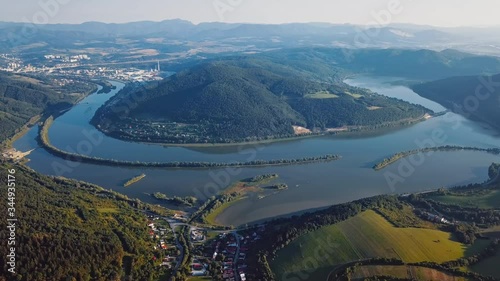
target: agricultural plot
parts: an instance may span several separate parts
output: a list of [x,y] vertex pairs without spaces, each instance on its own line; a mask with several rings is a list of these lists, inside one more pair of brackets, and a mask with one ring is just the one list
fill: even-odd
[[450,233],[437,230],[417,228],[398,228],[394,226],[374,211],[369,210],[350,219],[335,225],[325,227],[300,237],[278,252],[276,259],[272,261],[270,265],[277,278],[292,277],[297,273],[308,273],[308,280],[317,280],[327,277],[328,273],[337,265],[352,261],[376,257],[397,258],[409,263],[414,262],[428,261],[440,263],[476,253],[482,249],[482,244],[469,248],[458,242],[453,241]]
[[446,204],[450,204],[457,205],[465,207],[476,207],[485,209],[500,208],[500,190],[497,189],[493,190],[486,190],[479,192],[475,194],[459,195],[453,195],[431,196],[430,198],[436,201],[441,202]]
[[440,271],[434,269],[422,267],[401,265],[402,266],[381,266],[377,265],[373,266],[365,266],[357,267],[352,275],[352,281],[361,281],[366,279],[366,278],[378,276],[391,276],[396,278],[405,279],[417,280],[438,281],[467,281],[467,279],[463,277],[456,277]]
[[327,92],[329,91],[321,91],[313,94],[309,94],[305,95],[306,98],[317,99],[326,99],[333,98],[337,98],[340,96]]

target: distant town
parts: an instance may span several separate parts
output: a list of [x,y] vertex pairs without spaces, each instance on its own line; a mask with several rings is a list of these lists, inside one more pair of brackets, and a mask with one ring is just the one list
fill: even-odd
[[0,71],[4,71],[19,74],[44,75],[60,76],[80,78],[97,79],[107,79],[128,82],[138,82],[162,80],[160,74],[161,70],[160,61],[156,63],[155,67],[147,70],[129,67],[94,66],[90,64],[92,57],[87,54],[79,54],[75,55],[63,54],[47,54],[43,56],[44,62],[40,65],[34,65],[25,63],[22,59],[10,54],[0,54]]

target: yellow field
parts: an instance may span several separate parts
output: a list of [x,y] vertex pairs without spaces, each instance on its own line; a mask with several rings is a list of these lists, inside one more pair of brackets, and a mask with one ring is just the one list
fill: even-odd
[[350,92],[345,92],[345,94],[349,95],[354,98],[357,99],[361,98],[363,96],[359,94],[354,94]]
[[119,210],[116,208],[97,208],[97,211],[100,213],[119,213]]
[[484,245],[479,244],[469,249],[465,245],[451,240],[451,234],[437,230],[417,228],[399,228],[395,227],[374,211],[370,210],[348,220],[331,226],[327,226],[299,238],[277,253],[277,258],[269,264],[279,280],[285,274],[290,278],[294,272],[310,272],[310,280],[325,278],[334,266],[351,261],[362,259],[380,257],[401,259],[405,262],[414,262],[429,261],[439,263],[460,258],[481,250]]
[[326,91],[323,91],[312,94],[308,94],[304,96],[307,98],[316,99],[324,99],[332,98],[336,98],[340,97],[336,95],[328,92]]
[[365,266],[357,267],[354,272],[352,276],[352,280],[365,280],[365,278],[377,276],[391,276],[396,277],[402,279],[411,279],[431,281],[466,281],[467,279],[463,277],[455,277],[443,272],[433,269],[422,267],[400,265],[402,266],[376,266],[371,265]]

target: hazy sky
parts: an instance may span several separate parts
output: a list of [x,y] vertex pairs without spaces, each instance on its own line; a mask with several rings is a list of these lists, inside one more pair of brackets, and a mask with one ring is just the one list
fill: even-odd
[[500,0],[495,0],[1,0],[0,21],[26,21],[38,23],[79,23],[87,21],[118,22],[125,22],[145,20],[157,21],[178,18],[189,20],[195,23],[219,21],[224,22],[279,23],[294,22],[323,22],[365,24],[374,22],[387,23],[401,22],[441,26],[492,25],[500,25]]

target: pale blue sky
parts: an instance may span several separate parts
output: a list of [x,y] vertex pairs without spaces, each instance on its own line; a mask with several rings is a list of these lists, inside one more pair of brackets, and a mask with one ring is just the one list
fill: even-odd
[[[500,17],[498,13],[500,9],[500,1],[496,0],[14,0],[1,0],[0,21],[21,21],[59,23],[79,23],[87,21],[118,22],[125,22],[145,20],[157,21],[176,18],[186,19],[195,23],[219,21],[230,22],[275,23],[298,22],[321,22],[366,24],[378,21],[384,23],[411,23],[441,26],[500,25]],[[58,3],[56,8],[44,9],[40,3]],[[391,12],[387,6],[394,5]],[[385,15],[377,19],[377,15]]]

